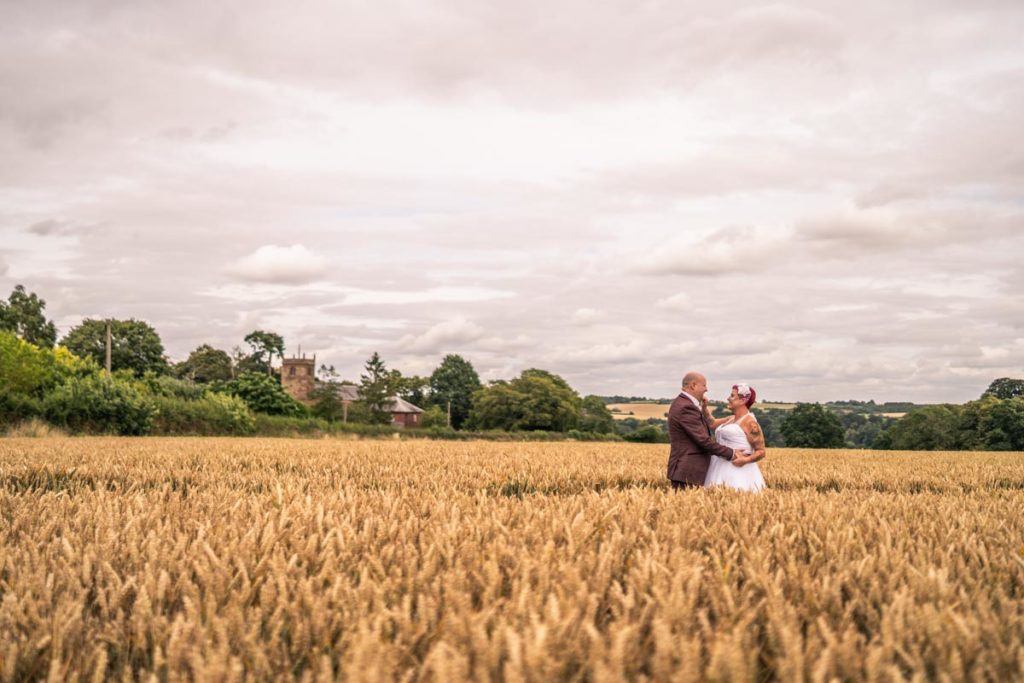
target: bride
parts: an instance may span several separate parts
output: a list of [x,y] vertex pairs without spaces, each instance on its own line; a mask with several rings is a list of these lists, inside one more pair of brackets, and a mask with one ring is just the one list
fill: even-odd
[[737,466],[718,456],[711,456],[711,461],[705,480],[705,487],[723,486],[739,490],[758,491],[765,487],[765,482],[756,461],[765,458],[765,443],[764,436],[755,417],[749,410],[756,400],[756,391],[744,383],[732,386],[732,391],[727,400],[727,407],[732,413],[731,417],[717,419],[713,417],[705,399],[703,403],[703,410],[709,426],[715,429],[715,437],[717,442],[730,448],[738,449],[753,455],[753,461],[741,466]]

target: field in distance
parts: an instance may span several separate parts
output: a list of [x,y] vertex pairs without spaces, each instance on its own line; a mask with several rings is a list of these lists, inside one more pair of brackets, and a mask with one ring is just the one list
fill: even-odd
[[622,419],[633,418],[641,420],[646,420],[651,418],[664,419],[670,406],[668,404],[646,403],[622,403],[620,404],[610,404],[607,406],[615,419]]
[[[669,408],[669,404],[661,404],[650,402],[640,403],[621,403],[611,404],[607,406],[615,419],[621,420],[631,418],[646,420],[651,418],[660,419],[665,419]],[[756,407],[761,409],[790,410],[797,404],[789,403],[758,403]],[[717,414],[724,415],[724,404],[717,404]]]
[[0,680],[292,680],[899,680],[1022,680],[1024,674],[1024,453],[912,453],[771,449],[762,467],[770,488],[759,496],[723,490],[672,492],[663,478],[668,446],[614,443],[533,443],[151,438],[0,439]]

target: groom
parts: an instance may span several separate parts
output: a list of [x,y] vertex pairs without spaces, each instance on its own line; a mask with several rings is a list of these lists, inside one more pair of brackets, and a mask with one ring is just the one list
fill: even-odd
[[668,413],[668,426],[671,444],[668,465],[668,477],[671,481],[673,489],[695,488],[703,486],[712,455],[717,455],[731,461],[739,467],[750,460],[741,450],[734,450],[716,443],[710,434],[710,429],[704,416],[701,404],[707,391],[706,377],[697,372],[688,372],[682,380],[682,391],[672,404]]

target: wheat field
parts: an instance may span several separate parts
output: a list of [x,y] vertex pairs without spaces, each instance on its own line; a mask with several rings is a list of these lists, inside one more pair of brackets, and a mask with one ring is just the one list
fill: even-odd
[[0,680],[93,680],[650,681],[1021,680],[1024,667],[1024,454],[774,450],[762,465],[771,489],[759,495],[722,491],[671,492],[663,479],[668,447],[625,444],[225,439],[0,439]]

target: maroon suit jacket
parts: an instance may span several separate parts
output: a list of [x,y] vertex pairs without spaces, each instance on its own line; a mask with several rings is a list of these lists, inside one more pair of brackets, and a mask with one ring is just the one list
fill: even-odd
[[703,485],[709,468],[711,455],[717,455],[731,460],[734,454],[733,449],[717,444],[711,436],[708,424],[702,413],[685,394],[681,393],[671,405],[668,414],[668,426],[670,438],[670,453],[667,473],[669,480]]

